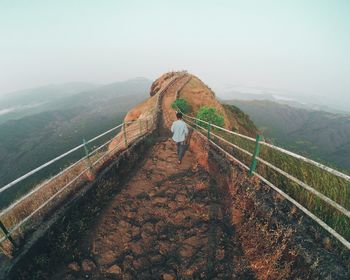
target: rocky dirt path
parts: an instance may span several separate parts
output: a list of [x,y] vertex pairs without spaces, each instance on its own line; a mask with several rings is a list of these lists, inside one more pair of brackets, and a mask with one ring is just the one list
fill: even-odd
[[[225,199],[216,187],[216,183],[207,172],[197,164],[195,155],[191,151],[187,151],[181,165],[177,164],[176,146],[170,138],[169,128],[175,117],[175,113],[171,106],[177,91],[188,78],[181,77],[165,91],[162,100],[162,118],[159,137],[129,181],[122,188],[118,194],[110,199],[110,203],[103,211],[92,228],[82,235],[81,242],[74,255],[76,262],[71,262],[72,257],[68,255],[69,263],[59,260],[52,277],[39,279],[161,279],[167,280],[184,279],[288,279],[282,276],[270,277],[270,268],[265,263],[278,257],[281,264],[285,262],[295,265],[287,258],[271,255],[266,244],[257,244],[262,248],[256,251],[256,233],[250,230],[256,228],[255,224],[240,231],[232,223],[232,219],[240,219],[239,215],[225,216],[222,203]],[[238,207],[248,203],[243,195],[242,204],[237,203]],[[241,247],[242,243],[247,244],[244,251]],[[272,267],[275,271],[279,271],[281,267]],[[254,223],[251,218],[245,223]],[[263,224],[263,231],[269,228]],[[271,235],[271,238],[266,240],[274,239],[276,235]],[[250,206],[255,204],[250,200]],[[277,239],[270,243],[275,244]],[[285,266],[287,270],[291,266]],[[259,252],[257,257],[255,252]]]
[[175,117],[174,111],[170,107],[177,90],[188,78],[181,78],[165,92],[162,105],[163,113],[160,138],[149,153],[146,160],[131,179],[105,210],[94,230],[84,242],[88,248],[86,254],[87,258],[78,262],[70,263],[65,271],[55,278],[60,279],[163,279],[167,280],[176,279],[232,279],[232,253],[231,238],[224,229],[223,217],[219,198],[215,188],[215,183],[205,171],[196,163],[195,158],[191,151],[186,151],[182,164],[177,165],[176,145],[168,138],[169,134],[168,128]]
[[180,77],[176,82],[167,89],[163,96],[162,101],[162,122],[160,128],[160,134],[164,137],[170,137],[171,135],[169,128],[171,127],[172,122],[176,120],[175,110],[171,108],[171,106],[175,99],[176,93],[176,91],[182,87],[188,80],[188,76],[183,76],[185,77]]
[[112,202],[102,215],[100,220],[90,238],[89,250],[90,257],[80,262],[68,264],[68,272],[59,275],[56,279],[167,279],[230,279],[230,247],[225,245],[229,238],[223,229],[221,209],[215,190],[215,183],[210,179],[209,175],[196,164],[192,153],[188,150],[182,164],[177,165],[175,146],[170,140],[158,143],[153,147],[147,159],[121,192],[114,198]]

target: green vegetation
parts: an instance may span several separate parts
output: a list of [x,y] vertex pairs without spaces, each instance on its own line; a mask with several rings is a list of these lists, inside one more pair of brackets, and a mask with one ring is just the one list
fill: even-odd
[[184,99],[178,98],[180,99],[176,99],[172,104],[172,108],[175,109],[180,109],[180,111],[186,114],[187,113],[191,112],[192,110],[192,109],[189,103]]
[[[0,124],[0,186],[2,187],[13,180],[59,155],[82,143],[82,139],[90,139],[122,122],[127,111],[143,100],[148,94],[150,82],[146,80],[137,79],[118,83],[101,87],[82,93],[61,97],[52,104],[47,106],[45,111],[16,120],[14,119]],[[84,155],[84,151],[81,149],[39,172],[1,194],[0,199],[0,208],[4,208],[12,202],[20,197],[42,180],[52,176]],[[108,140],[115,134],[112,133],[93,143],[94,146],[99,145]]]
[[244,101],[238,100],[232,102],[242,110],[249,115],[259,128],[264,131],[264,135],[272,140],[278,145],[295,152],[306,156],[320,162],[324,162],[327,165],[335,166],[345,172],[350,173],[350,120],[349,116],[338,114],[334,114],[322,111],[314,111],[297,108],[285,105],[267,101]]
[[[280,152],[266,146],[262,146],[260,156],[261,158],[295,177],[341,205],[346,209],[350,209],[350,183],[345,180],[323,170],[316,166],[299,160],[293,157]],[[257,171],[270,181],[283,190],[316,215],[341,234],[348,240],[350,240],[350,234],[349,219],[334,208],[326,203],[297,184],[286,178],[270,168],[266,167],[260,163]]]
[[222,104],[228,114],[230,120],[234,120],[235,124],[232,129],[232,131],[237,132],[237,131],[241,133],[255,138],[256,134],[257,134],[258,130],[254,123],[250,118],[249,115],[246,114],[237,107],[233,105]]
[[[198,110],[197,115],[196,117],[201,120],[205,121],[218,126],[223,127],[224,123],[224,117],[215,109],[216,108],[203,106]],[[198,121],[197,124],[201,125],[203,127],[207,128],[207,125],[203,123]]]
[[[322,193],[347,209],[350,209],[350,182],[349,182],[323,170],[316,166],[299,160],[283,153],[262,145],[259,157],[286,172]],[[331,206],[330,206],[320,199],[300,186],[284,176],[259,162],[258,163],[257,172],[293,198],[313,213],[324,221],[347,239],[350,240],[350,234],[349,219]],[[253,141],[229,134],[223,131],[216,131],[215,133],[234,144],[252,153],[253,153],[255,145]],[[223,142],[216,138],[213,140],[242,162],[250,167],[251,160],[250,156],[235,148]]]
[[[350,209],[350,182],[333,175],[311,164],[299,160],[291,156],[262,145],[259,157],[307,184],[333,200],[347,209]],[[348,240],[350,240],[350,234],[349,219],[331,206],[289,179],[258,161],[257,171],[256,171],[313,213],[325,222]],[[235,119],[239,128],[246,128],[246,132],[242,129],[241,133],[255,138],[255,134],[257,130],[254,124],[245,113],[235,106],[229,105],[225,105],[230,117]],[[255,147],[255,141],[251,141],[247,139],[216,129],[214,133],[252,154]],[[218,144],[235,157],[249,167],[251,163],[251,157],[245,153],[218,139],[212,134],[212,140]],[[214,123],[213,118],[207,117],[209,111],[213,114],[216,110],[213,108],[205,108],[201,108],[203,111],[197,114],[197,118]],[[313,149],[316,149],[312,141],[305,140],[296,142],[300,145],[307,145]],[[205,125],[197,121],[197,125],[207,128]],[[283,110],[279,113],[279,117],[283,115]],[[204,130],[199,130],[204,134]],[[297,114],[294,118],[298,118]]]
[[56,102],[67,98],[82,92],[87,92],[97,87],[96,85],[85,83],[65,83],[67,84],[51,85],[30,89],[18,91],[0,96],[0,112],[3,110],[8,113],[0,113],[0,124],[10,120],[16,120],[28,116],[51,110],[55,110],[59,109],[55,105]]

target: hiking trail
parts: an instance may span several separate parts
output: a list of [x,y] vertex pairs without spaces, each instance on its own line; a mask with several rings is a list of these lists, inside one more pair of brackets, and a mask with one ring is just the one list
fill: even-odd
[[87,247],[83,255],[89,256],[80,263],[75,262],[71,263],[60,273],[55,275],[54,279],[82,279],[88,277],[95,279],[163,279],[167,280],[176,279],[228,279],[232,278],[232,246],[228,246],[230,237],[225,231],[223,220],[223,214],[216,189],[214,180],[198,165],[192,152],[187,149],[182,164],[177,164],[176,144],[169,138],[170,134],[169,127],[175,119],[175,114],[171,106],[176,94],[176,89],[185,82],[186,78],[180,78],[165,91],[162,101],[162,119],[159,138],[149,152],[141,166],[118,194],[114,197],[100,216],[99,221],[93,230],[82,239],[82,243]]

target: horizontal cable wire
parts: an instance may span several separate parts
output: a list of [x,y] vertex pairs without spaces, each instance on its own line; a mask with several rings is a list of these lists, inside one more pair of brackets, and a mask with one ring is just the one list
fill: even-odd
[[253,154],[246,150],[234,144],[219,136],[213,133],[210,134],[222,141],[231,146],[248,155],[249,156],[253,156]]
[[95,154],[100,150],[109,144],[114,140],[115,140],[115,137],[111,139],[105,143],[100,146],[89,153],[89,157]]
[[[350,242],[348,241],[341,235],[323,221],[291,197],[287,194],[285,193],[273,184],[256,172],[253,172],[253,174],[285,198],[297,207],[303,212],[327,231],[339,241],[348,249],[350,249]],[[228,156],[248,170],[250,169],[249,167],[237,159],[232,155],[223,149],[213,141],[209,140],[211,144],[215,145],[215,146]]]
[[61,159],[70,154],[78,150],[84,146],[84,144],[82,144],[78,146],[65,153],[42,165],[37,168],[36,168],[22,176],[17,179],[6,185],[0,189],[0,193],[1,193],[6,190],[13,186],[19,182],[25,179],[41,170],[46,167]]
[[[74,182],[81,176],[91,168],[87,167],[81,172],[72,180],[68,183],[62,188],[47,200],[42,204],[35,210],[29,215],[20,222],[15,226],[11,229],[9,230],[9,234],[11,234],[14,232],[19,228],[25,223],[39,211],[44,207],[58,195],[61,193],[69,186]],[[0,239],[0,243],[4,241],[6,238],[6,236],[4,236],[4,237]]]
[[[91,166],[87,167],[63,187],[59,190],[24,219],[18,223],[11,229],[10,229],[8,234],[0,238],[0,243],[7,239],[7,236],[13,233],[23,225],[50,202],[61,193],[69,186],[77,180],[92,167],[94,166],[102,159],[106,156],[122,146],[123,145],[119,144],[111,150],[109,150],[91,164]],[[34,189],[4,210],[0,214],[0,218],[11,210],[24,200],[35,193],[55,179],[96,153],[115,139],[115,137],[90,152],[88,156],[85,156],[79,160],[63,170],[48,180],[49,181],[44,182],[38,187]],[[37,168],[20,177],[9,184],[0,189],[0,193],[11,187],[17,183],[34,174],[40,170],[46,167],[68,155],[84,147],[84,143],[59,156]],[[90,143],[123,126],[123,123],[93,138],[85,143],[86,144]],[[148,132],[148,130],[146,129],[140,133],[140,128],[136,128],[131,131],[139,131],[128,141],[132,142],[136,139]],[[147,125],[152,126],[154,122],[154,117],[146,119],[152,121]],[[136,121],[127,122],[124,124],[129,124],[137,122],[141,122],[138,120]]]
[[[253,154],[246,150],[234,144],[223,138],[212,132],[210,132],[210,135],[212,135],[220,140],[233,147],[250,156],[254,155]],[[200,128],[205,131],[207,131],[206,129],[192,122],[187,120],[187,122],[190,122],[191,124],[196,126]]]
[[[339,211],[346,216],[350,218],[350,211],[328,197],[316,190],[310,186],[286,172],[264,160],[257,156],[257,160],[261,162],[291,180],[298,184],[324,201]],[[219,139],[232,146],[236,148],[250,156],[252,156],[252,154],[251,153],[220,137],[213,133],[210,134],[213,135]]]
[[[315,161],[307,158],[300,155],[284,149],[273,145],[268,143],[264,141],[259,141],[260,144],[271,148],[286,154],[303,161],[311,164],[332,174],[348,181],[350,181],[350,176],[339,171],[333,169]],[[255,142],[257,140],[256,139],[231,131],[213,124],[210,124],[211,126],[226,132]],[[204,121],[193,117],[191,117],[183,113],[184,116],[188,118],[202,122],[209,125],[209,122]]]
[[76,162],[66,168],[48,180],[44,182],[24,196],[22,197],[17,201],[12,204],[7,208],[3,210],[0,214],[0,218],[3,216],[21,202],[41,189],[41,188],[45,186],[60,176],[80,163],[84,160],[91,156],[114,140],[114,138],[112,138],[112,139],[95,149],[87,156],[85,156]]
[[[262,176],[256,172],[253,172],[253,174],[285,198],[298,208],[323,228],[333,236],[340,242],[348,249],[350,249],[350,242],[348,241],[341,235],[323,221],[303,206],[287,194],[281,190],[269,181]],[[217,144],[211,140],[209,140],[209,143],[213,144],[215,146],[221,151],[229,157],[249,171],[250,169],[249,167],[229,153],[222,148]],[[198,134],[202,136],[202,137],[208,140],[208,138],[206,137],[201,133]],[[347,210],[344,208],[345,211],[349,211]],[[190,126],[194,127],[193,125]],[[343,206],[338,205],[341,207]]]
[[307,158],[300,155],[284,149],[262,141],[258,143],[271,148],[281,152],[298,159],[316,166],[317,167],[326,171],[334,175],[344,179],[348,181],[350,181],[350,176],[348,175],[333,169],[322,164]]
[[211,126],[212,127],[214,127],[226,132],[240,137],[254,142],[257,140],[248,136],[237,133],[226,129],[216,125],[193,117],[191,117],[185,114],[183,114],[185,117],[193,119],[201,122]]
[[[72,180],[69,182],[52,196],[42,204],[35,210],[29,215],[16,225],[10,230],[9,231],[9,235],[16,231],[19,228],[25,223],[39,211],[44,207],[51,201],[59,194],[64,190],[70,185],[76,181],[76,180],[90,169],[90,167],[87,167],[81,172]],[[105,156],[105,155],[101,157],[96,161],[91,165],[93,166]],[[0,243],[2,243],[7,237],[5,236],[0,239]],[[116,146],[113,150],[117,148],[120,146]]]
[[95,166],[100,160],[113,151],[117,150],[116,149],[121,147],[123,145],[117,145],[117,146],[113,148],[113,149],[106,152],[104,154],[91,164],[93,166]]
[[[264,160],[258,157],[257,156],[257,160],[268,166],[283,175],[301,186],[305,189],[312,193],[339,211],[346,216],[350,218],[350,211],[348,210],[331,199],[300,180],[291,175],[284,171],[278,168]],[[213,133],[210,134],[212,135],[224,142],[236,148],[246,154],[250,156],[253,154],[249,152],[244,149],[239,147],[232,143]]]
[[45,186],[66,172],[80,163],[89,157],[85,156],[78,161],[71,165],[54,176],[48,180],[44,182],[24,196],[12,204],[7,208],[3,210],[0,214],[0,218],[4,216],[5,214],[11,210],[20,203],[24,200],[38,191],[43,187]]
[[350,242],[349,242],[341,235],[323,221],[303,206],[291,197],[278,188],[266,179],[254,171],[253,174],[276,191],[277,192],[288,200],[302,211],[308,216],[316,222],[323,228],[327,231],[339,241],[348,249],[350,249]]
[[[82,144],[78,146],[53,159],[38,167],[29,172],[6,185],[0,189],[0,193],[1,193],[6,190],[25,179],[41,170],[46,167],[51,165],[59,160],[76,151],[84,147],[84,144]],[[116,129],[120,127],[122,125],[118,125],[118,126],[113,128],[106,132],[86,142],[86,144],[90,143],[94,141]]]
[[86,142],[86,144],[88,144],[95,141],[96,140],[115,130],[121,127],[122,126],[124,125],[122,124],[121,124],[117,126],[97,136],[93,138]]
[[[20,182],[34,174],[48,166],[52,165],[54,163],[59,160],[76,151],[84,147],[84,144],[80,144],[74,148],[49,161],[42,165],[34,169],[20,177],[15,180],[4,186],[0,189],[0,193],[10,188],[16,184]],[[123,126],[123,124],[129,124],[134,123],[139,121],[137,119],[136,121],[132,121],[123,123],[99,135],[87,141],[85,144],[88,144],[93,142],[100,138],[117,129]],[[154,118],[150,118],[148,119],[152,119]]]
[[[25,223],[39,211],[44,207],[51,201],[59,194],[63,192],[67,187],[73,183],[80,177],[90,169],[90,167],[87,167],[81,172],[72,180],[69,182],[41,205],[29,215],[11,229],[9,231],[9,235],[10,235],[23,225]],[[108,151],[102,156],[92,163],[92,166],[96,165],[97,163],[109,153],[122,146],[121,145],[117,145],[116,147],[109,151]],[[0,243],[1,243],[8,238],[4,236],[0,239]]]
[[315,195],[339,211],[346,216],[350,218],[350,211],[346,209],[328,197],[316,190],[310,186],[286,172],[264,160],[258,157],[256,157],[256,159],[284,176],[293,181],[302,187]]

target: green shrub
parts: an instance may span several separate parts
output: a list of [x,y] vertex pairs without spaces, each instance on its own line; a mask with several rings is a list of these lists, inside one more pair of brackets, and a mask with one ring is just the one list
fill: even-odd
[[172,108],[177,110],[178,109],[182,110],[180,111],[184,113],[189,113],[192,109],[189,103],[184,99],[179,98],[181,99],[176,99],[172,104]]
[[[212,124],[222,127],[223,127],[224,123],[224,117],[215,109],[216,108],[203,106],[204,107],[201,107],[197,113],[197,118],[204,121],[209,122]],[[203,123],[199,122],[198,123],[198,124],[204,127],[207,127],[207,125]]]

